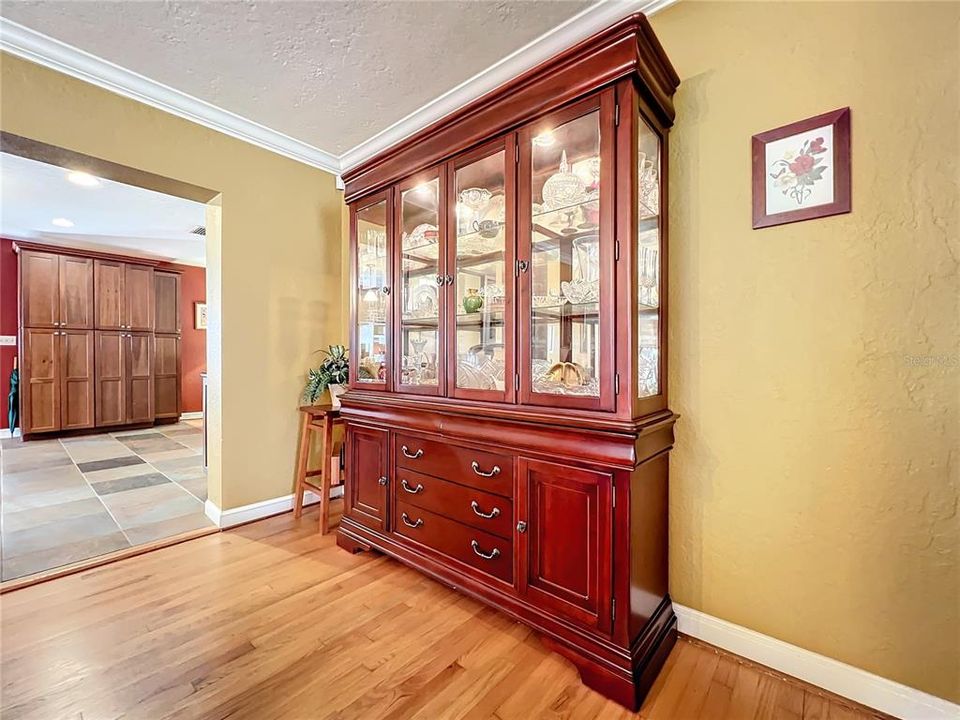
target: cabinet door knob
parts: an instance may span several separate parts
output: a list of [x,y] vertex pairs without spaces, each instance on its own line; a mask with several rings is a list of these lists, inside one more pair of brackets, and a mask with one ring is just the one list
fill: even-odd
[[487,472],[479,470],[479,465],[477,461],[473,461],[471,466],[473,470],[478,476],[485,477],[489,478],[497,475],[502,471],[498,465],[494,465],[491,471]]
[[527,523],[524,521],[519,521],[517,524],[517,531],[520,533],[525,533],[527,528]]
[[471,546],[475,554],[486,560],[491,560],[500,556],[500,549],[495,548],[489,553],[485,553],[480,549],[479,544],[476,540],[471,540]]
[[378,480],[378,484],[382,486],[386,486],[388,482],[388,478],[385,476],[381,476]]
[[481,518],[490,519],[497,518],[500,514],[500,509],[496,507],[493,508],[490,513],[486,513],[481,510],[477,501],[473,500],[471,503],[471,507],[474,513]]
[[444,276],[442,275],[436,275],[435,281],[438,286],[442,286],[444,284],[445,280]]
[[454,276],[449,274],[447,275],[446,276],[445,281],[448,286],[453,284],[454,282]]
[[386,286],[381,287],[381,292],[385,295],[389,295],[390,293],[390,288]]

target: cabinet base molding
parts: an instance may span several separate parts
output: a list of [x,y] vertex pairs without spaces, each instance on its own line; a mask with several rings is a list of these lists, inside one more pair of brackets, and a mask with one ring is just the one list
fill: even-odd
[[142,423],[115,425],[100,427],[86,428],[74,430],[60,430],[47,432],[29,433],[22,436],[24,441],[58,439],[90,435],[107,434],[117,432],[125,432],[151,428],[161,423],[159,421]]

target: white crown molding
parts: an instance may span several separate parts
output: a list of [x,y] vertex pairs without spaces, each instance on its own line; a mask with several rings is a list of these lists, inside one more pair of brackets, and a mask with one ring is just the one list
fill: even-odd
[[374,136],[344,153],[340,158],[342,171],[353,168],[404,139],[412,135],[535,66],[633,13],[642,12],[649,16],[673,4],[679,0],[601,0],[438,97],[432,100]]
[[960,706],[951,702],[832,659],[681,605],[673,604],[680,632],[874,709],[904,720],[946,720],[960,718]]
[[340,159],[329,153],[129,70],[4,18],[0,18],[0,48],[4,51],[193,122],[284,156],[335,174],[340,172]]

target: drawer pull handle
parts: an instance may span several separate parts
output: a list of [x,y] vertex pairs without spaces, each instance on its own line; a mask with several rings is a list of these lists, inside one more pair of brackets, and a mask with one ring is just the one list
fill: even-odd
[[401,484],[402,488],[407,492],[411,494],[417,494],[423,491],[423,486],[419,482],[415,488],[410,487],[405,479],[401,479]]
[[488,554],[479,549],[479,543],[475,540],[471,540],[471,546],[475,554],[486,560],[491,560],[499,557],[500,553],[499,549],[495,548]]
[[476,500],[471,501],[471,507],[475,514],[481,518],[490,519],[496,518],[500,515],[500,511],[498,507],[494,507],[490,513],[484,513],[480,508]]
[[418,518],[415,522],[411,522],[408,515],[405,512],[401,514],[401,519],[404,524],[411,528],[416,528],[420,527],[423,523],[423,518]]
[[417,459],[423,455],[423,448],[418,449],[415,453],[410,453],[408,446],[403,445],[401,449],[404,456],[410,459]]
[[479,465],[477,461],[473,461],[471,466],[474,472],[479,476],[488,478],[493,477],[499,474],[501,470],[498,465],[494,465],[491,471],[487,472],[482,471],[479,469]]

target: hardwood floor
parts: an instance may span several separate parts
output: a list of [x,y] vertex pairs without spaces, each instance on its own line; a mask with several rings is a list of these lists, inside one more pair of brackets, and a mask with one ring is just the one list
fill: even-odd
[[6,594],[0,600],[2,615],[2,718],[144,718],[258,719],[449,718],[524,720],[531,718],[604,718],[693,719],[788,718],[798,720],[857,720],[882,716],[695,641],[681,638],[638,717],[582,686],[572,665],[544,649],[530,630],[385,557],[368,554],[352,556],[336,546],[333,535],[318,536],[316,508],[297,520],[287,514]]

